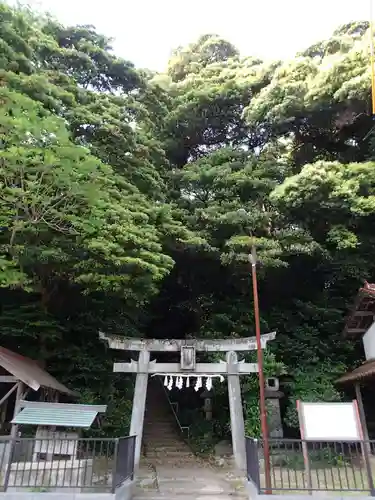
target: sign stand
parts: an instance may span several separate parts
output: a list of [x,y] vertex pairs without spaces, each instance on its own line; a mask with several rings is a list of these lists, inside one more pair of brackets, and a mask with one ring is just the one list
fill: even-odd
[[309,494],[312,494],[313,489],[310,464],[307,443],[315,441],[336,442],[356,442],[360,443],[363,457],[366,467],[371,496],[375,496],[375,491],[368,449],[364,440],[359,410],[357,401],[355,399],[350,403],[305,403],[297,400],[297,409],[298,413],[306,477]]
[[302,440],[302,448],[304,464],[305,472],[305,476],[308,489],[309,495],[312,495],[312,483],[310,463],[309,459],[307,443],[305,439],[305,424],[303,410],[302,412],[300,406],[300,402],[298,399],[296,403],[297,405],[297,409],[299,420],[301,440]]

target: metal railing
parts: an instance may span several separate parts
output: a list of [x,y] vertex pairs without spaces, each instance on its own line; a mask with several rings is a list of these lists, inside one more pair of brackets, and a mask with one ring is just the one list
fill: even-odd
[[135,436],[113,439],[87,439],[57,438],[53,439],[19,438],[13,439],[6,437],[0,438],[0,490],[5,491],[11,489],[19,491],[58,491],[62,489],[73,489],[77,492],[114,492],[125,480],[133,478],[134,468],[134,458]]
[[[293,439],[269,439],[270,448],[271,492],[286,492],[305,493],[317,491],[338,492],[367,492],[375,496],[374,484],[375,462],[375,441],[347,442],[311,442]],[[247,472],[248,480],[254,484],[260,493],[268,493],[270,488],[266,488],[263,447],[262,442],[251,438],[246,438]]]
[[188,426],[182,426],[178,415],[178,403],[176,402],[171,402],[167,391],[160,377],[158,377],[159,381],[163,388],[165,395],[175,419],[176,423],[181,434],[184,439],[189,443],[190,437],[190,427]]

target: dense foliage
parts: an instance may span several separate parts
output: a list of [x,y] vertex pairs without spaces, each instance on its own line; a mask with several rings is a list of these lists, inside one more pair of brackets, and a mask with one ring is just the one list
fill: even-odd
[[[110,404],[106,433],[119,433],[127,427],[132,380],[111,375],[113,355],[98,339],[98,329],[130,336],[168,337],[209,337],[248,336],[254,334],[252,296],[248,257],[250,246],[256,244],[259,258],[259,290],[263,332],[277,330],[278,336],[266,358],[269,374],[284,374],[288,403],[284,420],[291,427],[295,426],[295,398],[335,400],[341,397],[334,380],[356,361],[357,352],[341,336],[344,315],[361,281],[374,279],[375,201],[375,139],[370,111],[370,73],[366,23],[352,23],[338,29],[329,40],[313,45],[290,62],[267,64],[253,57],[242,58],[235,47],[216,35],[206,35],[188,46],[176,49],[164,74],[141,71],[112,53],[109,40],[89,26],[66,27],[50,17],[0,4],[0,289],[2,345],[38,359],[61,380],[80,392],[85,401],[102,401]],[[251,376],[243,383],[248,433],[258,432],[257,381]],[[228,415],[224,388],[217,388],[215,421],[210,432],[220,436],[227,432]]]

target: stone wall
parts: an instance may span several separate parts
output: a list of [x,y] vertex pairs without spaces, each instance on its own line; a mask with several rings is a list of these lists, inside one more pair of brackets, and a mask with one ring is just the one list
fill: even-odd
[[[115,495],[109,494],[102,494],[98,493],[88,494],[80,493],[80,494],[64,492],[60,493],[42,493],[26,492],[22,493],[18,492],[7,492],[5,493],[0,493],[0,500],[117,500]],[[131,496],[129,499],[123,499],[126,500],[130,500]]]
[[133,498],[134,486],[134,481],[127,481],[119,488],[118,488],[115,494],[105,493],[77,493],[65,491],[65,492],[46,493],[28,492],[15,492],[9,491],[5,493],[0,493],[0,500],[130,500]]
[[30,491],[31,488],[45,488],[49,492],[65,491],[68,487],[71,493],[78,493],[86,486],[91,486],[93,482],[92,460],[55,460],[51,462],[30,462],[12,463],[9,479],[8,487],[8,491]]

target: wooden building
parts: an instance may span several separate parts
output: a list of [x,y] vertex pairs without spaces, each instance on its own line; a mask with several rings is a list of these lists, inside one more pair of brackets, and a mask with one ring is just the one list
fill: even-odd
[[58,381],[47,372],[40,367],[37,362],[31,359],[20,355],[0,346],[0,435],[15,435],[17,431],[17,425],[10,423],[18,413],[20,409],[19,405],[21,400],[25,400],[30,396],[30,392],[34,395],[33,400],[36,392],[38,401],[57,402],[61,394],[70,399],[74,398],[76,394]]
[[[370,284],[365,282],[364,286],[359,289],[354,305],[346,321],[343,334],[349,341],[353,341],[361,340],[364,352],[364,361],[358,367],[342,376],[337,383],[343,386],[350,386],[354,387],[357,401],[359,406],[361,422],[364,432],[364,438],[369,439],[364,406],[362,399],[362,392],[364,387],[368,388],[373,385],[375,381],[375,284]],[[370,392],[374,391],[371,387]]]

